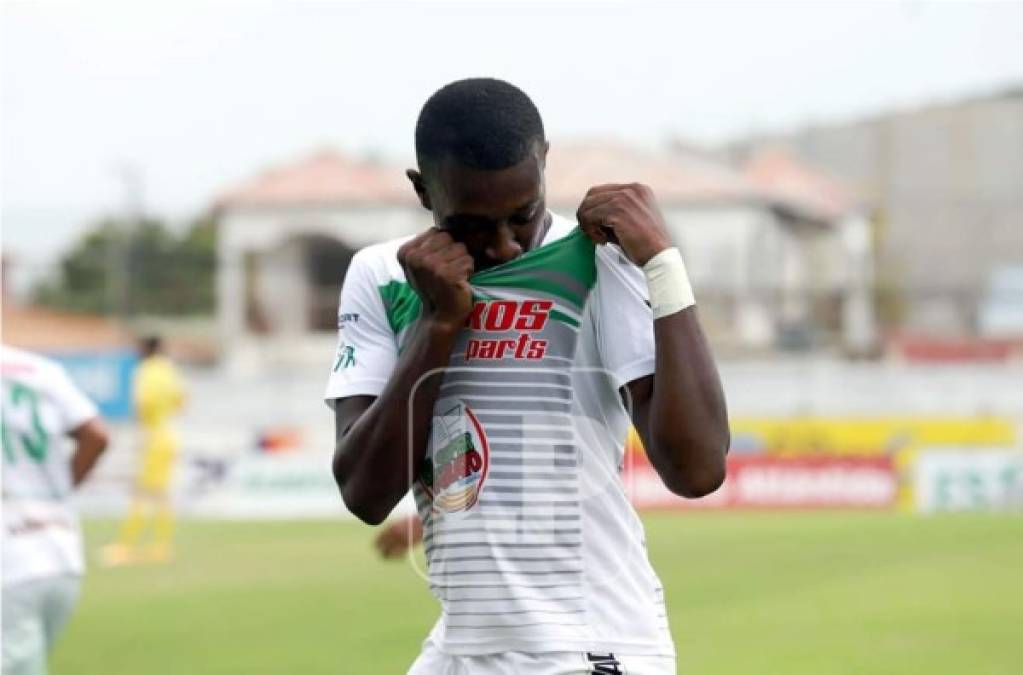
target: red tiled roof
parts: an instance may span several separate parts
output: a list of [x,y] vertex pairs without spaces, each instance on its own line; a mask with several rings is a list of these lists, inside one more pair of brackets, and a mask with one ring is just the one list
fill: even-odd
[[757,198],[754,186],[740,174],[724,166],[693,155],[679,154],[660,154],[639,149],[622,143],[600,141],[571,143],[564,145],[552,144],[547,161],[547,186],[548,202],[557,205],[578,205],[590,187],[603,183],[636,182],[646,184],[653,190],[661,204],[713,203],[743,201]]
[[[691,153],[656,153],[618,142],[590,141],[552,144],[547,163],[547,202],[557,207],[575,209],[589,188],[602,183],[637,182],[650,185],[662,205],[673,205],[765,202],[817,220],[830,221],[846,213],[856,205],[850,193],[835,180],[804,167],[784,151],[770,150],[757,154],[741,172]],[[216,202],[218,208],[272,207],[320,205],[339,206],[414,205],[415,197],[399,166],[355,160],[334,150],[324,150],[295,163],[271,169],[223,194]]]
[[101,316],[74,314],[35,306],[19,306],[7,301],[2,307],[3,342],[25,349],[45,352],[90,349],[106,349],[132,347],[134,343],[131,336],[115,322]]
[[857,206],[852,193],[838,181],[801,163],[787,151],[779,148],[766,148],[757,152],[745,165],[744,174],[771,202],[792,208],[812,218],[824,221],[833,221],[847,214]]
[[402,170],[394,166],[354,160],[334,150],[325,149],[293,164],[270,169],[221,195],[215,204],[219,208],[293,206],[300,205],[376,205],[391,203],[406,204],[414,203],[414,194]]
[[[84,351],[134,350],[139,333],[104,316],[66,312],[45,307],[20,305],[10,301],[5,301],[2,308],[3,342],[19,348],[48,354]],[[195,337],[179,336],[167,336],[165,340],[167,351],[171,357],[186,363],[197,364],[210,364],[216,359],[217,346],[212,338],[200,335]]]

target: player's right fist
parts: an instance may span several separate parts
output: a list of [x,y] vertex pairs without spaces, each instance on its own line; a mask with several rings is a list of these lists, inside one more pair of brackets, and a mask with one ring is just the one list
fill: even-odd
[[397,257],[404,270],[407,280],[422,300],[424,315],[454,330],[460,329],[472,311],[472,292],[468,280],[474,269],[473,261],[464,245],[453,240],[449,234],[434,227],[404,243],[399,249]]

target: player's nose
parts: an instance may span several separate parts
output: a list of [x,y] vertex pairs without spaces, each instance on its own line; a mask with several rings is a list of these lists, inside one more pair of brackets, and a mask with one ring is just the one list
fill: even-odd
[[502,225],[495,232],[493,237],[487,244],[484,251],[485,255],[496,264],[501,264],[513,260],[523,253],[522,247],[515,238],[511,229],[508,225]]

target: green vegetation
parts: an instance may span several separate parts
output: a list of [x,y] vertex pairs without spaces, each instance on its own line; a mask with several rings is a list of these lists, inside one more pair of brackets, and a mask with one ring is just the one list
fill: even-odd
[[77,312],[126,315],[169,315],[210,314],[214,307],[215,241],[216,229],[213,219],[203,218],[192,223],[182,235],[175,233],[159,220],[147,219],[131,226],[113,219],[104,220],[92,227],[62,259],[55,277],[44,282],[34,290],[35,300],[40,304]]

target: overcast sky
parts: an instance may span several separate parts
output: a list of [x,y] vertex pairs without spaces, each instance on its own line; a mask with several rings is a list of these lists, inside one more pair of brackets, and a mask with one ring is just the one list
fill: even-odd
[[273,163],[290,160],[326,144],[355,153],[372,152],[403,161],[411,157],[413,127],[419,107],[432,91],[452,79],[476,75],[500,76],[519,85],[538,102],[552,141],[583,136],[615,136],[651,145],[675,135],[710,144],[757,130],[834,120],[994,89],[1023,79],[1023,4],[929,4],[917,2],[812,5],[808,4],[493,4],[185,3],[63,4],[3,3],[2,180],[4,247],[30,265],[42,264],[73,239],[90,219],[121,207],[124,201],[118,166],[135,165],[144,179],[144,203],[149,211],[181,220],[204,209],[221,190]]

